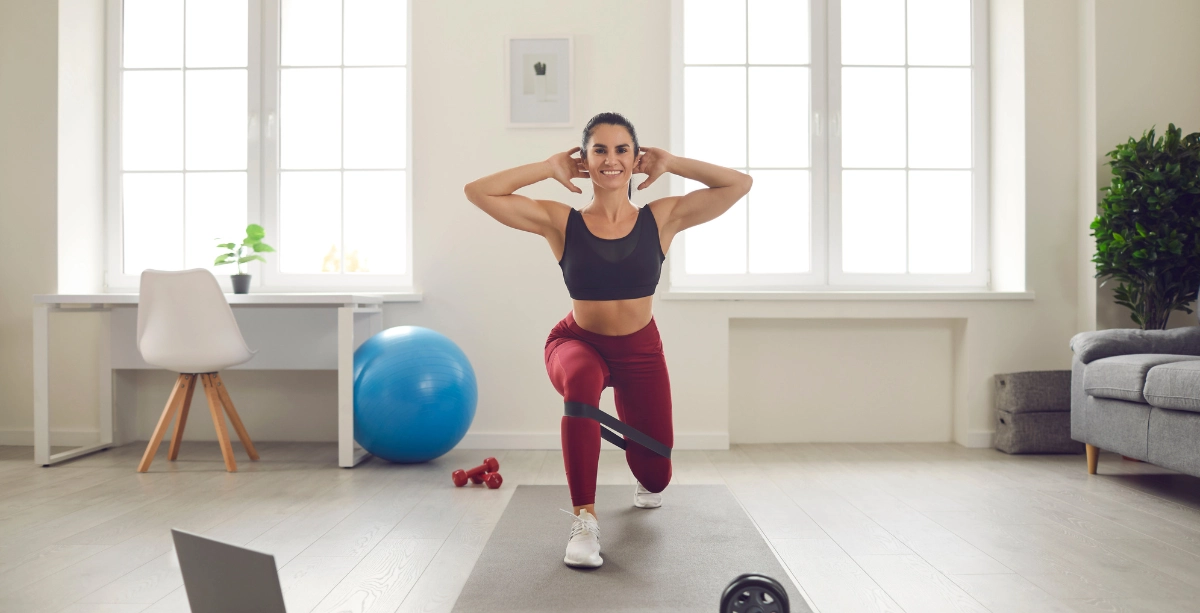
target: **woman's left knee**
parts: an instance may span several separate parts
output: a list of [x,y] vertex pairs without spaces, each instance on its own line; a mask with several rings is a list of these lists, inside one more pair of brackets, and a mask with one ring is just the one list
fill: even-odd
[[655,493],[663,491],[670,482],[672,475],[672,465],[670,459],[653,454],[653,458],[639,458],[635,475],[640,483],[650,492]]

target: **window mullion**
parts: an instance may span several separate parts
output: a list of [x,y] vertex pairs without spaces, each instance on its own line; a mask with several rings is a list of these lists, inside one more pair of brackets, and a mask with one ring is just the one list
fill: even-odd
[[[248,146],[246,170],[247,208],[246,214],[248,223],[263,225],[262,204],[262,153],[264,145],[266,124],[263,120],[263,56],[262,52],[263,38],[263,7],[259,0],[249,0],[247,8],[248,12],[247,27],[248,36],[247,75],[248,112],[249,124],[247,131]],[[258,269],[264,273],[253,279],[256,286],[263,286],[266,264],[258,263]]]
[[341,30],[340,43],[341,48],[339,73],[341,96],[339,108],[340,124],[339,178],[340,192],[339,207],[340,231],[340,244],[339,248],[340,262],[338,272],[338,276],[345,278],[347,259],[345,236],[345,185],[346,181],[345,162],[345,107],[346,103],[345,80],[345,2],[342,2],[341,9],[342,13],[340,26]]
[[183,0],[183,19],[181,23],[182,59],[180,68],[182,93],[181,142],[182,147],[181,156],[181,202],[182,206],[181,227],[181,260],[183,267],[187,268],[187,227],[188,209],[187,186],[188,179],[187,148],[187,126],[188,122],[187,107],[187,0]]
[[825,152],[827,189],[826,200],[828,218],[825,227],[827,235],[825,276],[826,284],[833,285],[834,278],[842,273],[842,118],[841,92],[842,82],[841,55],[841,0],[826,0],[827,18],[825,31],[827,38],[824,47],[826,55],[826,102],[828,106],[827,120],[829,124]]
[[281,68],[279,54],[280,0],[251,0],[260,4],[257,13],[262,21],[257,29],[259,59],[256,65],[258,72],[257,90],[260,97],[260,116],[264,119],[260,122],[259,135],[259,162],[254,169],[259,173],[257,194],[259,198],[258,213],[267,236],[274,236],[278,252],[259,268],[263,271],[263,286],[278,286],[283,281],[281,255],[287,248],[283,243],[279,190],[281,178],[279,161],[280,139],[279,105]]
[[904,0],[904,81],[905,85],[904,102],[905,166],[905,224],[906,228],[905,241],[905,274],[911,274],[911,238],[912,234],[910,204],[911,162],[909,158],[910,146],[909,121],[910,107],[909,80],[910,70],[908,52],[908,21],[907,0]]
[[[749,175],[750,135],[750,86],[749,27],[750,23],[749,8],[750,1],[746,1],[744,5],[745,51],[745,64],[744,68],[745,84],[745,102],[746,166],[745,171]],[[750,274],[750,234],[751,230],[750,215],[750,202],[749,193],[745,197],[747,201],[746,212],[746,228],[745,257],[746,265],[745,274]]]

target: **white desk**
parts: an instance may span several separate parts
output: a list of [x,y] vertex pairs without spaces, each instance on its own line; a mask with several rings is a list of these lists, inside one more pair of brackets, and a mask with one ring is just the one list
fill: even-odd
[[[127,399],[118,394],[114,402],[114,373],[120,369],[155,369],[143,361],[136,345],[137,294],[34,295],[33,323],[35,463],[46,466],[133,440],[132,428],[122,427],[114,417]],[[284,294],[258,293],[250,294],[225,294],[248,345],[258,353],[249,361],[232,369],[297,370],[338,370],[338,418],[339,466],[350,469],[369,455],[355,444],[353,418],[353,352],[360,344],[382,329],[382,295],[373,294]],[[49,390],[49,313],[101,312],[103,318],[99,364],[100,443],[51,454]]]

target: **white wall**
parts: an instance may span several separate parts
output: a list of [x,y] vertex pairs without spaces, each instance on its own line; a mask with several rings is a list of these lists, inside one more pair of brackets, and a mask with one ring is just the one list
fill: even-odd
[[27,430],[32,424],[32,294],[55,292],[57,261],[56,253],[57,83],[57,35],[58,15],[56,2],[41,0],[6,0],[0,3],[0,434],[7,430]]
[[[547,380],[541,358],[545,334],[571,308],[560,273],[544,240],[503,227],[465,201],[461,186],[474,178],[576,146],[583,123],[594,113],[616,109],[635,121],[642,144],[661,146],[668,142],[668,2],[614,1],[600,11],[551,0],[470,4],[417,0],[413,10],[413,134],[415,272],[423,303],[387,305],[385,325],[417,324],[437,329],[461,344],[479,376],[480,403],[466,446],[557,447],[561,401]],[[655,308],[671,372],[678,446],[721,447],[729,440],[731,407],[746,406],[744,373],[757,361],[785,356],[786,347],[761,340],[775,330],[812,329],[813,322],[830,322],[821,339],[845,329],[844,343],[863,344],[863,330],[881,330],[880,355],[903,355],[905,329],[951,330],[948,349],[940,339],[929,393],[949,403],[874,407],[877,415],[937,410],[937,423],[950,424],[935,437],[975,445],[987,444],[992,429],[991,378],[995,373],[1069,367],[1068,340],[1079,326],[1081,133],[1081,3],[992,0],[1002,8],[1009,28],[1024,31],[1023,67],[1005,64],[1007,90],[1024,89],[1024,132],[992,141],[1024,144],[1024,160],[1008,176],[1023,176],[1025,247],[1024,285],[1037,299],[1014,301],[691,301],[657,298]],[[20,144],[46,150],[40,157],[21,159],[18,174],[6,163],[0,176],[42,177],[41,188],[0,180],[0,208],[6,233],[38,249],[54,241],[54,112],[54,75],[54,45],[39,42],[53,36],[55,15],[33,0],[0,8],[0,24],[9,23],[38,69],[16,74],[22,96],[0,86],[0,135],[17,134]],[[575,129],[504,129],[503,37],[563,33],[575,35]],[[225,377],[253,436],[263,440],[334,440],[332,379],[303,373],[237,373]],[[54,291],[54,266],[27,272],[5,265],[5,304],[20,306],[5,312],[0,383],[13,389],[0,412],[0,430],[27,428],[30,421],[29,294]],[[139,429],[145,437],[165,402],[172,376],[163,372],[129,374],[136,387]],[[864,380],[897,382],[900,398],[917,399],[924,383],[878,361],[864,368]],[[522,192],[580,206],[588,200],[547,181]],[[34,195],[44,203],[41,215],[27,220],[8,194]],[[95,423],[83,403],[63,426]],[[742,321],[755,319],[754,352],[730,352],[751,340]],[[188,438],[212,438],[211,429],[201,419],[188,429]],[[635,201],[666,196],[665,180]],[[1124,48],[1124,41],[1099,37],[1096,45]],[[761,418],[769,409],[760,401],[751,408]],[[0,49],[16,44],[11,36],[0,36]],[[809,334],[810,355],[823,355]]]
[[[387,307],[386,325],[417,324],[441,330],[460,344],[477,367],[481,402],[466,444],[556,447],[561,401],[547,381],[541,356],[545,334],[570,306],[553,258],[542,239],[503,227],[465,202],[460,188],[471,179],[508,167],[538,160],[577,144],[578,130],[515,130],[503,128],[503,36],[567,32],[576,35],[576,125],[598,111],[618,110],[636,123],[642,143],[660,146],[668,140],[667,3],[616,2],[606,11],[580,11],[556,2],[525,2],[522,7],[477,5],[467,13],[448,3],[416,3],[413,40],[414,130],[415,265],[424,303]],[[657,300],[655,308],[671,371],[678,445],[725,445],[729,432],[730,406],[744,406],[746,399],[731,397],[731,389],[747,389],[731,381],[730,318],[861,320],[864,326],[881,325],[873,320],[909,319],[915,327],[949,319],[963,322],[950,365],[933,374],[954,404],[941,406],[939,418],[954,428],[933,438],[984,444],[992,427],[990,408],[991,377],[996,372],[1067,367],[1067,341],[1075,329],[1075,255],[1070,239],[1074,222],[1075,128],[1062,118],[1074,116],[1076,55],[1073,5],[1026,8],[1025,25],[1039,36],[1025,45],[1037,65],[1027,67],[1026,88],[1039,94],[1027,107],[1028,242],[1030,267],[1026,280],[1038,299],[1018,302],[746,302]],[[141,382],[153,377],[155,392],[139,396],[141,429],[147,432],[164,400],[168,378],[139,372]],[[581,206],[587,200],[547,181],[524,192]],[[906,381],[877,363],[863,375]],[[907,403],[875,409],[899,413],[930,408]],[[909,379],[901,397],[916,398],[923,382]],[[444,46],[441,31],[461,32],[452,50]],[[295,410],[314,416],[318,408],[298,397]],[[881,352],[898,356],[904,347],[895,340]],[[768,360],[775,349],[766,345],[756,354]],[[664,181],[645,197],[663,196]],[[636,8],[638,20],[626,18]]]
[[58,167],[57,174],[58,196],[58,292],[86,293],[103,291],[103,260],[104,233],[94,231],[104,225],[104,183],[103,164],[95,162],[104,158],[105,36],[105,3],[97,0],[59,0],[58,65]]
[[883,319],[734,319],[730,321],[730,392],[729,423],[731,440],[744,443],[777,442],[916,442],[952,440],[954,394],[955,350],[963,320]]
[[[1200,38],[1195,32],[1200,20],[1200,2],[1193,0],[1092,0],[1095,4],[1096,111],[1094,160],[1097,187],[1108,186],[1112,175],[1106,154],[1129,138],[1140,138],[1144,131],[1156,126],[1160,137],[1172,122],[1186,134],[1200,131]],[[1129,310],[1113,303],[1112,288],[1105,286],[1096,293],[1097,328],[1136,327],[1129,317]],[[1196,325],[1196,316],[1176,311],[1169,322],[1169,326]],[[1088,271],[1095,274],[1094,263]]]

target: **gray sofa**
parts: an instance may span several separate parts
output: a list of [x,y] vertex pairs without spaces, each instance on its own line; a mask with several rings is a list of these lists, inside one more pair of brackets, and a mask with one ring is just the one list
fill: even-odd
[[1099,450],[1105,450],[1200,477],[1200,326],[1167,330],[1115,329],[1081,333],[1072,338],[1071,347],[1074,353],[1071,382],[1071,438],[1086,444],[1088,472],[1095,475]]

